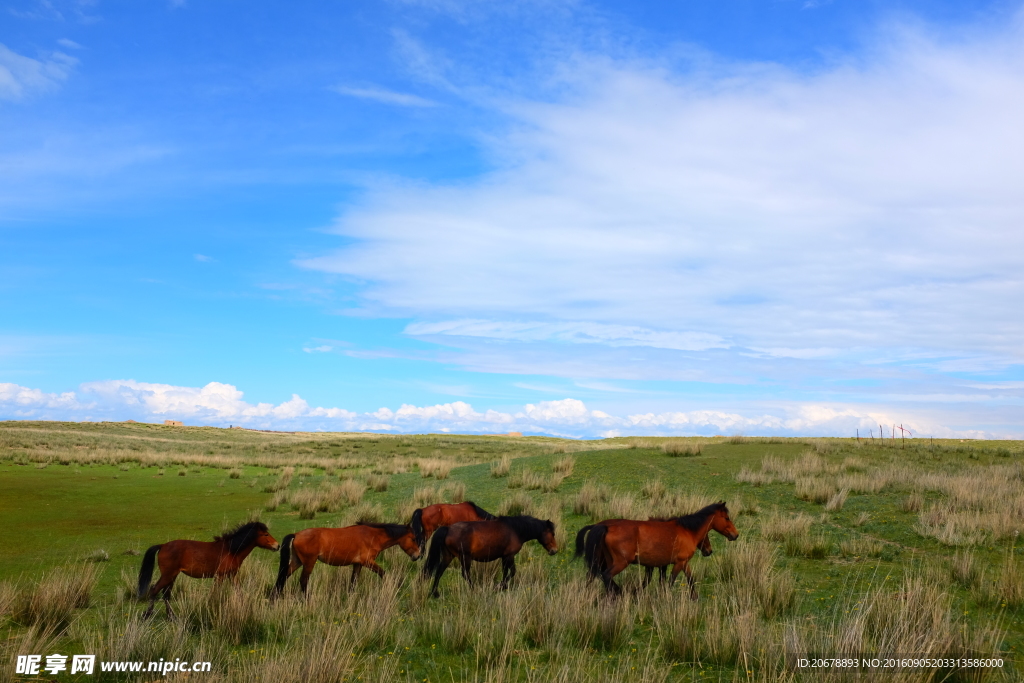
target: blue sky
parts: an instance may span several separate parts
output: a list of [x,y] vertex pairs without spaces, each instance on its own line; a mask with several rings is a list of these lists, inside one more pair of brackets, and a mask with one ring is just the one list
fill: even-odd
[[462,2],[458,0],[288,4],[15,0],[0,5],[0,419],[130,419],[293,429],[547,433],[583,438],[614,434],[798,434],[847,436],[899,422],[921,436],[1024,437],[1024,192],[1024,11],[1019,3],[987,2]]

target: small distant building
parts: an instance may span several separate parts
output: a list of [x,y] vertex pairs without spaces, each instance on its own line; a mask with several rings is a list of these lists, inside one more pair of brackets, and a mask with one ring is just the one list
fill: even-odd
[[137,423],[137,421],[130,419],[128,420],[126,420],[125,423]]
[[233,429],[246,429],[245,427],[237,425],[231,425],[230,428]]
[[521,437],[524,435],[520,432],[510,432],[506,434],[506,436],[513,437]]
[[174,420],[165,420],[163,425],[172,426],[184,426],[183,422]]

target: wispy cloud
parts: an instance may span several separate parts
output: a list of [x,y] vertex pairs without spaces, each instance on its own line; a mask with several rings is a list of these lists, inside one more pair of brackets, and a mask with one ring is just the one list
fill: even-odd
[[436,335],[470,337],[520,341],[551,341],[588,344],[598,343],[613,346],[643,346],[690,351],[703,350],[711,348],[727,348],[725,341],[716,335],[693,331],[667,332],[631,326],[580,322],[551,323],[547,322],[525,322],[478,320],[455,320],[431,323],[412,323],[403,330],[407,335],[427,337]]
[[329,89],[340,94],[361,99],[370,100],[386,104],[408,107],[431,107],[438,106],[436,102],[416,95],[398,92],[382,88],[372,87],[360,87],[334,86]]
[[0,100],[19,101],[34,94],[55,90],[68,76],[79,60],[64,53],[56,51],[50,52],[40,59],[35,59],[18,54],[0,43]]
[[209,256],[198,253],[194,254],[194,261],[205,263],[214,262],[215,260],[214,258]]
[[[929,372],[979,371],[1023,363],[1024,317],[1014,314],[1024,296],[1024,200],[1014,179],[1024,176],[1024,143],[1016,113],[1024,108],[1024,42],[1020,26],[950,44],[901,27],[884,34],[861,61],[809,73],[763,64],[718,64],[681,74],[602,58],[580,59],[560,102],[506,101],[502,112],[519,124],[485,141],[498,169],[472,184],[384,186],[338,220],[334,229],[349,245],[333,253],[300,261],[301,266],[354,278],[367,310],[414,318],[405,332],[439,341],[471,338],[534,345],[563,343],[693,350],[727,347],[786,362],[901,362],[912,352],[933,360]],[[527,354],[505,360],[530,373]]]

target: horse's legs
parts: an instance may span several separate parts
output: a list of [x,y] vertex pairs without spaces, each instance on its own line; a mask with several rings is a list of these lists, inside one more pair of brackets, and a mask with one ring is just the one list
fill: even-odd
[[353,587],[355,586],[363,565],[359,564],[353,564],[350,582],[350,586]]
[[661,584],[665,584],[666,580],[667,571],[668,565],[664,565],[660,567],[660,580]]
[[698,596],[695,588],[695,584],[689,564],[688,559],[675,564],[672,577],[671,585],[682,570],[685,574],[690,590],[690,596],[691,600],[697,600]]
[[646,588],[648,586],[652,579],[654,567],[648,566],[645,569],[645,574],[644,578],[642,582],[642,588]]
[[437,589],[441,577],[453,559],[452,555],[446,551],[443,555],[435,571],[435,576],[433,585],[431,591],[431,597],[439,597],[439,593]]
[[317,562],[317,556],[315,554],[302,563],[303,571],[300,577],[300,584],[303,595],[306,595],[309,578]]
[[622,591],[620,586],[614,582],[613,577],[625,570],[630,562],[622,558],[613,558],[612,563],[606,568],[602,574],[602,578],[608,591],[619,595]]
[[462,554],[458,557],[460,563],[463,576],[469,585],[472,586],[473,584],[471,576],[471,569],[472,561],[468,554]]
[[374,560],[370,560],[365,566],[383,579],[385,572]]
[[173,620],[175,617],[170,605],[171,592],[174,584],[174,580],[173,577],[164,590],[164,599],[167,619]]
[[501,589],[504,590],[508,588],[510,583],[516,574],[515,556],[513,555],[502,558],[503,568],[503,576],[501,585]]
[[147,618],[151,616],[155,607],[155,603],[162,591],[169,590],[180,570],[176,570],[165,572],[161,571],[161,575],[159,580],[151,589],[149,594],[150,600],[150,604],[143,616]]

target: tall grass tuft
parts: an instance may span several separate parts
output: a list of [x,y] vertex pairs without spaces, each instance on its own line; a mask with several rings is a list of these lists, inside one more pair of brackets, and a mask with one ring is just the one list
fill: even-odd
[[13,617],[16,622],[26,626],[34,626],[59,632],[67,628],[74,616],[74,611],[89,606],[93,589],[98,579],[98,571],[94,565],[82,565],[74,567],[65,567],[54,569],[44,576],[36,585],[21,592],[14,605]]
[[500,460],[491,464],[490,473],[491,477],[496,478],[500,478],[508,476],[511,466],[512,459],[508,454],[504,454]]

